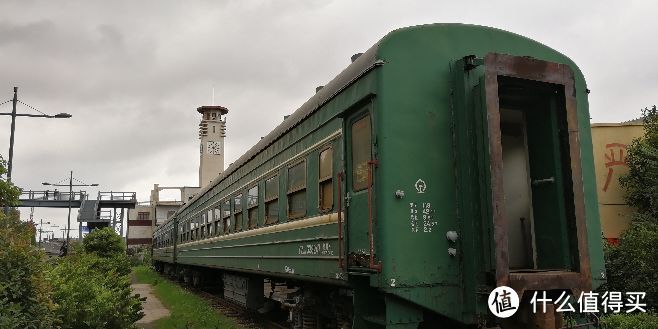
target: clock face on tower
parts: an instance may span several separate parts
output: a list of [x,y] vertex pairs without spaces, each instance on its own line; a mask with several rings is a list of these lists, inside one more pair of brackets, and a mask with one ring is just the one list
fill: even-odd
[[208,141],[206,146],[207,152],[208,154],[213,155],[221,155],[222,150],[221,146],[221,142],[212,141]]

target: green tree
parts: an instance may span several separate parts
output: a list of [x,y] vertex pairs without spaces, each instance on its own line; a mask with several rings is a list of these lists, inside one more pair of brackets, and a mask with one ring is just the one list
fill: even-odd
[[658,112],[655,105],[651,109],[643,109],[644,133],[642,137],[634,140],[628,149],[628,154],[626,160],[629,167],[629,173],[621,178],[620,182],[626,193],[625,197],[629,206],[635,209],[630,226],[620,237],[619,244],[615,246],[608,246],[606,250],[607,290],[627,292],[632,291],[648,293],[645,300],[649,307],[658,310],[658,248],[658,187]]
[[[7,216],[2,209],[0,212],[0,328],[7,329],[21,329],[25,328],[36,329],[47,329],[56,327],[58,323],[55,313],[56,307],[51,298],[51,288],[45,277],[46,265],[44,261],[44,254],[34,246],[33,241],[35,234],[34,226],[20,221],[19,213],[13,209]],[[16,205],[20,190],[1,177],[6,173],[4,160],[0,156],[0,207]]]
[[628,204],[637,210],[637,215],[635,220],[644,221],[651,221],[658,222],[658,111],[655,105],[650,109],[644,109],[643,113],[644,135],[640,138],[634,140],[628,149],[626,161],[629,168],[628,174],[620,178],[620,182],[626,193],[625,197]]
[[113,229],[109,227],[94,230],[83,239],[83,250],[87,253],[92,253],[102,257],[114,257],[120,255],[124,255],[125,251],[123,240]]

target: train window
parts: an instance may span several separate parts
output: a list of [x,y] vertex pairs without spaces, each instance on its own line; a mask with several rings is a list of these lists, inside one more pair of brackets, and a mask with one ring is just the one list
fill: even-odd
[[195,218],[194,219],[194,240],[198,240],[199,236],[199,218],[197,217]]
[[303,161],[288,168],[288,183],[287,188],[288,194],[288,218],[293,219],[301,217],[306,214],[306,161]]
[[222,211],[223,223],[224,233],[229,233],[229,232],[231,225],[231,209],[230,200],[226,199],[228,200],[225,200],[222,206]]
[[207,217],[205,213],[204,212],[201,216],[200,226],[200,238],[204,238],[205,236],[205,229],[207,221]]
[[213,209],[208,209],[207,212],[207,216],[206,231],[207,237],[211,237],[213,233]]
[[258,223],[258,184],[247,191],[247,197],[248,219],[248,225],[249,229],[257,227]]
[[367,115],[352,124],[351,132],[352,138],[352,187],[354,191],[362,190],[368,187],[368,174],[369,172],[368,163],[371,159],[371,130],[370,115]]
[[196,238],[197,240],[200,239],[201,233],[202,228],[201,227],[202,223],[201,216],[197,215],[199,217],[197,217],[195,222],[196,230]]
[[185,226],[184,228],[185,223],[184,221],[180,223],[180,227],[179,227],[181,238],[181,242],[184,242],[185,240]]
[[189,239],[193,241],[196,240],[197,234],[197,222],[196,218],[193,218],[191,221],[190,226],[191,224],[191,239]]
[[328,211],[332,209],[333,205],[333,149],[330,147],[320,152],[319,157],[319,203],[319,209],[322,211]]
[[270,178],[265,181],[265,225],[273,224],[278,222],[279,209],[278,205],[279,187],[279,176],[277,175]]
[[234,197],[234,210],[235,230],[236,232],[241,230],[243,228],[241,227],[242,221],[242,194],[239,194]]
[[221,220],[222,222],[221,213],[221,209],[219,204],[215,206],[214,211],[214,235],[219,235],[221,231],[220,229],[221,227]]
[[194,227],[193,236],[194,236],[193,240],[198,240],[199,232],[198,218],[195,217],[193,220],[193,229]]

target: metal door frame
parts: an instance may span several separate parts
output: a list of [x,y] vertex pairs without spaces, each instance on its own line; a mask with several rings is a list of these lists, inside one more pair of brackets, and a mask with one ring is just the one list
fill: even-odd
[[[484,57],[485,71],[485,93],[490,155],[491,193],[495,254],[496,282],[497,286],[505,285],[514,288],[521,297],[525,290],[571,289],[575,293],[591,289],[591,273],[588,249],[581,161],[578,121],[573,72],[568,65],[556,63],[530,58],[493,53],[489,53]],[[503,76],[548,83],[564,86],[565,106],[568,133],[571,175],[574,200],[575,223],[579,262],[578,272],[558,271],[548,271],[531,273],[509,272],[508,237],[505,220],[502,161],[502,152],[498,90],[498,76]]]

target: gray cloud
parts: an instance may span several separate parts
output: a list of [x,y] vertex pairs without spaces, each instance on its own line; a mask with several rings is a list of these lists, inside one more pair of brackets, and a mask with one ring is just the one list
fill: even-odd
[[[0,102],[11,98],[12,86],[19,86],[19,99],[48,113],[69,112],[75,116],[69,120],[18,119],[13,180],[25,189],[39,189],[41,181],[65,178],[70,170],[83,181],[101,183],[101,190],[137,190],[140,200],[146,200],[153,183],[168,185],[195,185],[198,181],[197,106],[209,104],[213,87],[217,104],[228,106],[227,166],[314,93],[314,87],[325,84],[348,64],[351,54],[365,50],[391,30],[404,26],[438,22],[460,22],[498,27],[533,38],[563,52],[579,64],[591,88],[590,103],[593,121],[620,121],[637,117],[640,108],[656,103],[658,67],[654,60],[658,47],[648,40],[655,39],[658,23],[654,18],[657,6],[640,1],[605,4],[594,1],[560,1],[546,2],[490,1],[446,2],[423,0],[399,2],[363,1],[294,1],[290,0],[250,1],[123,1],[7,1],[0,3]],[[9,120],[0,117],[0,154],[7,155]],[[35,215],[63,220],[62,212],[37,208]],[[3,113],[12,110],[7,103],[0,108]],[[18,111],[31,112],[22,105]]]

